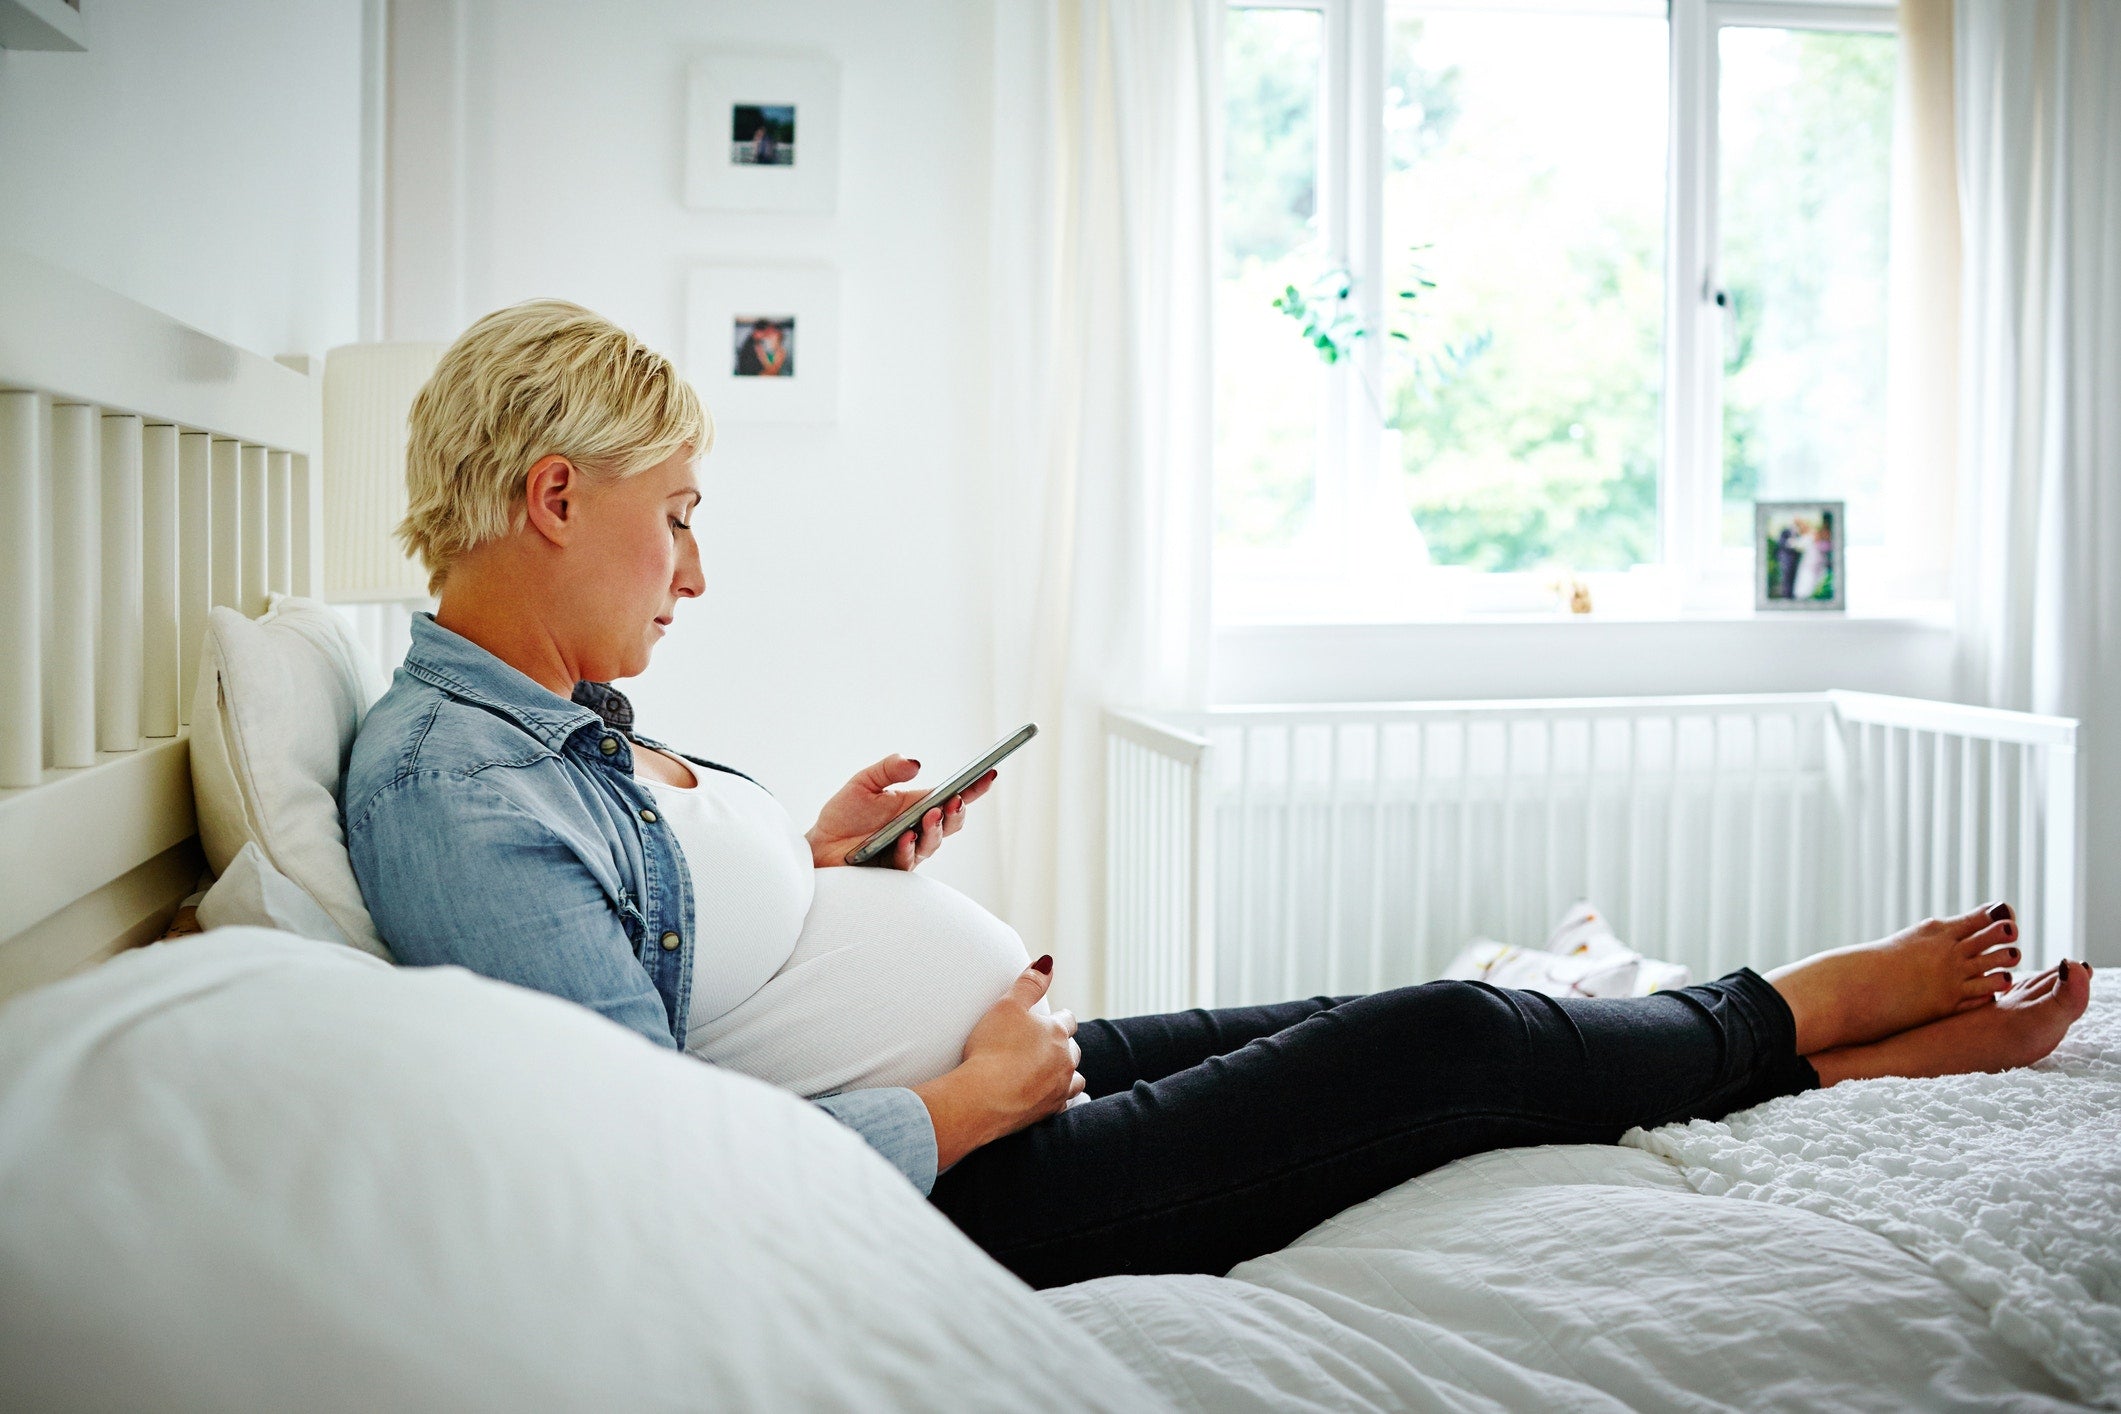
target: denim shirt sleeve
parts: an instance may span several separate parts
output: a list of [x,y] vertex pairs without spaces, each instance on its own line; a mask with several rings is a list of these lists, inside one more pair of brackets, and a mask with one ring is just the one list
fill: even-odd
[[386,786],[348,827],[348,844],[358,883],[379,931],[401,964],[461,965],[481,974],[578,1002],[668,1048],[677,1047],[663,1000],[633,951],[623,919],[589,867],[561,834],[475,775],[412,773]]
[[873,1148],[903,1172],[923,1196],[930,1194],[936,1177],[937,1145],[932,1120],[925,1103],[909,1088],[874,1088],[848,1091],[817,1098],[813,1103],[857,1132]]

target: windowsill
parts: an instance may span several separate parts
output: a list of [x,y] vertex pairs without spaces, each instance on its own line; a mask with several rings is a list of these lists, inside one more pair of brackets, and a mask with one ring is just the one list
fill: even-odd
[[1469,612],[1453,617],[1358,620],[1348,616],[1219,621],[1212,632],[1209,699],[1216,702],[1332,702],[1689,695],[1852,689],[1933,698],[1952,695],[1956,639],[1950,603],[1881,602],[1844,611],[1717,609],[1576,615],[1559,612]]
[[1816,626],[1844,623],[1951,631],[1955,625],[1954,605],[1947,601],[1909,601],[1873,606],[1856,605],[1846,610],[1790,610],[1718,609],[1637,611],[1594,611],[1587,613],[1468,610],[1459,614],[1422,617],[1365,617],[1325,614],[1218,618],[1212,626],[1216,633],[1264,630],[1399,630],[1433,628],[1512,628],[1524,626],[1568,625],[1588,629],[1604,625],[1810,624]]

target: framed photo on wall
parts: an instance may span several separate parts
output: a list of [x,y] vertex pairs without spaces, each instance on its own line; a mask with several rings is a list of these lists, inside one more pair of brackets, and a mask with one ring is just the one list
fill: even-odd
[[684,200],[688,207],[716,210],[830,214],[837,202],[839,132],[838,65],[830,59],[757,56],[731,53],[705,56],[689,66],[687,82]]
[[1761,501],[1755,503],[1756,609],[1817,610],[1846,610],[1845,548],[1847,544],[1844,501]]
[[821,423],[837,420],[839,319],[837,271],[825,266],[698,266],[687,273],[686,372],[714,418],[756,422]]

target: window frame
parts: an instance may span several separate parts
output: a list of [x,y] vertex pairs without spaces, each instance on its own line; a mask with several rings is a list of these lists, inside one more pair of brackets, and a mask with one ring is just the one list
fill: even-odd
[[[1894,0],[1667,0],[1669,111],[1667,138],[1665,286],[1657,562],[1625,571],[1586,573],[1596,603],[1634,613],[1723,613],[1750,607],[1751,554],[1721,543],[1723,351],[1726,332],[1719,254],[1719,40],[1724,28],[1776,28],[1897,34]],[[1552,571],[1485,573],[1451,566],[1410,573],[1363,554],[1356,507],[1377,494],[1385,437],[1358,390],[1358,374],[1382,386],[1382,340],[1363,340],[1351,359],[1324,371],[1309,550],[1216,547],[1214,599],[1216,622],[1414,620],[1553,610]],[[1325,261],[1352,271],[1359,310],[1370,328],[1382,327],[1383,102],[1388,0],[1226,0],[1226,9],[1310,10],[1322,16],[1322,67],[1319,96],[1318,223]],[[1485,8],[1462,0],[1423,0],[1439,7]]]

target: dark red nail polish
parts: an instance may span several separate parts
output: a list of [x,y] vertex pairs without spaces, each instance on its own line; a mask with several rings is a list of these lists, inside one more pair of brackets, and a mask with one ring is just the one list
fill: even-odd
[[1043,955],[1031,964],[1032,969],[1041,973],[1050,975],[1053,963],[1052,955]]
[[2011,919],[2013,915],[2011,908],[2007,903],[1998,902],[1988,909],[1988,916],[1992,922],[2001,922]]

